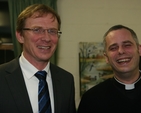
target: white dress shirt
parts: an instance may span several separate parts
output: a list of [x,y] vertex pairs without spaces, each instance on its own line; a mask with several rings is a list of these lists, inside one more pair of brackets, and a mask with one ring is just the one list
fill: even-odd
[[[19,59],[19,61],[23,75],[25,82],[29,97],[31,104],[33,112],[34,113],[38,113],[38,86],[39,80],[33,75],[38,71],[40,71],[35,67],[31,64],[31,63],[27,61],[23,55],[24,54],[22,54]],[[47,73],[47,78],[46,78],[48,85],[49,91],[51,102],[52,113],[54,113],[54,102],[53,91],[52,80],[50,71],[49,66],[50,68],[50,61],[47,66],[42,70],[45,70]]]

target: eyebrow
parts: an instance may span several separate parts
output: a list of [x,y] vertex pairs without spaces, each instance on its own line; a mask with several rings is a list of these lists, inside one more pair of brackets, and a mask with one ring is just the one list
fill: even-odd
[[133,44],[134,43],[128,40],[127,41],[123,41],[123,43],[129,43]]

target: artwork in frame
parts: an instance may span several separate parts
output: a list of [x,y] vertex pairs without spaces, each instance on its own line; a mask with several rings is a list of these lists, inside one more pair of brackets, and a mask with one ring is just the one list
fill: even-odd
[[113,72],[109,64],[106,63],[105,58],[103,54],[103,44],[98,42],[80,42],[79,45],[79,64],[80,80],[80,96],[82,96],[87,90],[105,80],[113,76]]

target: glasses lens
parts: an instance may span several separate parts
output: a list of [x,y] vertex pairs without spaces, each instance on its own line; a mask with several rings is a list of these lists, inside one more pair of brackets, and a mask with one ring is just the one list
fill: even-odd
[[45,31],[41,28],[34,28],[33,31],[35,34],[42,34],[43,31]]

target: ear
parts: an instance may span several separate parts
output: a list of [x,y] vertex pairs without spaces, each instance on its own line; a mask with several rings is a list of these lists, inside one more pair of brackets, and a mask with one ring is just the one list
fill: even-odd
[[19,43],[24,43],[24,39],[22,34],[20,32],[16,31],[16,37]]
[[108,63],[109,63],[108,57],[106,53],[104,51],[104,56],[107,64]]

